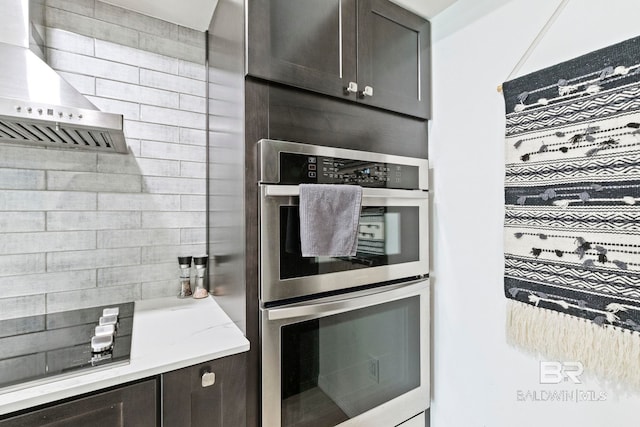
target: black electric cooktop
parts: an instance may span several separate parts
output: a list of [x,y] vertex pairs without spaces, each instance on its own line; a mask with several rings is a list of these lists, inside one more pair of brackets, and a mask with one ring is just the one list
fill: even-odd
[[[83,373],[92,370],[129,363],[134,309],[134,302],[68,311],[6,320],[0,321],[0,394],[58,379],[62,376]],[[92,347],[92,337],[97,336]]]

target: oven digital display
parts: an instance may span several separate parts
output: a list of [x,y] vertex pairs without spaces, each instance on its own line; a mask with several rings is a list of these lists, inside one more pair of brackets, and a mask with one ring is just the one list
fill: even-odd
[[405,189],[412,189],[419,188],[419,168],[415,166],[337,158],[280,152],[280,184],[296,185],[302,183],[327,184],[355,184],[366,187]]

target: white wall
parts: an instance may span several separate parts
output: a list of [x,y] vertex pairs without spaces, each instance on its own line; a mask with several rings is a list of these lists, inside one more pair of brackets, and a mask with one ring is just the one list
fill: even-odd
[[[539,380],[539,358],[508,346],[505,339],[505,300],[502,287],[503,255],[504,102],[495,87],[505,80],[558,5],[561,0],[460,0],[433,20],[433,119],[430,130],[430,160],[433,171],[433,270],[434,304],[433,327],[433,385],[431,423],[432,427],[490,427],[636,425],[640,395],[583,374],[583,384],[540,385]],[[637,35],[640,4],[635,0],[572,0],[516,77]],[[518,392],[543,391],[571,392],[576,390],[606,393],[606,400],[598,402],[518,401]]]

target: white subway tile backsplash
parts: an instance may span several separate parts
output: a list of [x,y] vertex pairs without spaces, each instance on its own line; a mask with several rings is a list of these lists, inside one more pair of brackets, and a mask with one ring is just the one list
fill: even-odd
[[201,113],[195,113],[190,111],[178,110],[146,105],[140,105],[140,116],[142,121],[170,125],[178,127],[183,127],[199,129],[205,129],[206,123],[206,115]]
[[96,231],[65,231],[63,232],[42,232],[8,233],[4,234],[0,243],[0,255],[21,254],[46,252],[96,249]]
[[132,65],[173,74],[178,74],[178,59],[158,54],[116,44],[100,40],[95,40],[95,53],[96,57],[130,65]]
[[242,152],[236,149],[230,148],[226,148],[212,147],[210,150],[210,160],[215,163],[221,163],[231,165],[241,165],[242,159]]
[[179,278],[179,268],[176,260],[175,262],[160,264],[149,264],[134,266],[116,267],[99,269],[97,278],[98,287],[114,287],[129,284],[138,284],[144,282],[166,280],[172,277]]
[[197,145],[204,146],[206,145],[206,131],[202,130],[186,128],[180,128],[179,135],[179,140],[181,144]]
[[[206,253],[206,123],[206,77],[204,34],[95,0],[47,0],[46,14],[49,62],[61,75],[102,110],[124,115],[125,132],[129,153],[125,155],[17,146],[0,142],[0,316],[19,316],[178,294],[177,255]],[[216,167],[212,184],[222,194],[241,194],[242,187],[237,181],[219,181],[242,165],[243,150],[232,152],[238,141],[218,133],[219,139],[211,142],[219,148],[211,152],[213,162],[231,162]],[[238,229],[223,224],[240,221],[238,201],[225,196],[214,196],[210,200],[220,205],[210,217],[223,223],[211,229],[215,249],[224,253],[229,238],[238,236]],[[242,85],[242,80],[214,71],[217,92],[211,95],[223,102],[210,104],[220,116],[228,109],[233,109],[232,115],[242,115],[238,105],[225,101],[230,94],[224,87]],[[243,132],[236,119],[228,118],[218,129]],[[236,211],[233,221],[228,215],[230,210]]]
[[143,228],[191,228],[204,225],[206,219],[205,212],[142,212],[142,224]]
[[242,113],[243,107],[240,103],[222,100],[211,99],[209,102],[209,114],[222,117],[239,117]]
[[0,210],[5,211],[39,211],[62,210],[91,210],[96,208],[97,202],[96,193],[80,192],[48,191],[29,191],[7,190],[0,192]]
[[67,11],[86,16],[94,16],[94,0],[47,0],[46,4],[49,7],[57,8],[62,10]]
[[71,290],[92,288],[96,287],[96,272],[94,268],[90,270],[81,270],[69,272],[38,274],[25,274],[17,276],[5,277],[0,278],[0,294],[4,298],[25,295],[32,295]]
[[206,69],[204,65],[198,63],[182,60],[179,61],[178,75],[185,77],[202,81],[205,81],[206,77]]
[[145,158],[140,158],[137,160],[139,167],[140,173],[145,176],[158,176],[173,177],[180,176],[180,162],[175,160],[164,160]]
[[45,180],[44,171],[16,169],[6,169],[0,168],[0,190],[7,189],[16,189],[37,190],[44,189],[45,185]]
[[191,145],[166,143],[154,141],[143,140],[141,143],[141,156],[146,157],[164,159],[179,160],[206,162],[206,147]]
[[203,32],[182,26],[178,26],[178,40],[191,46],[194,46],[200,48],[199,52],[204,52],[205,45],[206,41],[205,33]]
[[164,21],[129,10],[100,1],[96,1],[95,10],[95,18],[116,24],[154,35],[174,39],[178,39],[178,25]]
[[203,96],[205,92],[205,83],[199,80],[177,76],[171,74],[159,72],[151,70],[141,69],[140,72],[140,85],[147,86],[172,91],[179,93],[185,93],[197,96]]
[[47,171],[47,189],[52,190],[80,191],[119,192],[141,192],[141,177],[137,175],[123,175],[96,173],[53,171]]
[[64,30],[53,28],[46,28],[46,36],[47,46],[51,48],[79,54],[93,56],[95,52],[94,47],[94,38],[83,36],[79,34]]
[[175,245],[181,243],[180,230],[176,229],[147,229],[127,230],[97,231],[97,244],[98,248],[142,247],[156,245]]
[[206,253],[206,245],[202,244],[197,245],[180,245],[158,246],[147,246],[142,248],[141,261],[144,264],[177,262],[177,257],[187,255],[192,256]]
[[139,71],[137,67],[117,63],[88,56],[81,55],[53,49],[49,49],[49,63],[54,69],[97,77],[101,77],[126,82],[135,83],[139,83]]
[[183,195],[181,198],[181,211],[199,211],[204,212],[206,208],[206,196]]
[[206,176],[206,163],[196,162],[192,162],[182,161],[180,163],[181,169],[180,176],[185,177],[196,178],[200,178],[204,179]]
[[144,177],[143,186],[143,191],[150,193],[175,194],[206,194],[206,183],[203,179],[187,178],[157,177]]
[[[0,320],[5,320],[19,317],[40,315],[45,313],[46,308],[44,295],[35,295],[31,296],[21,296],[9,298],[0,298]],[[0,287],[0,297],[2,294],[2,290]]]
[[129,154],[136,156],[140,156],[140,140],[127,137],[125,137],[127,145],[128,151],[127,149],[128,153]]
[[237,95],[237,88],[226,86],[228,85],[214,83],[210,82],[209,86],[209,90],[212,98],[225,101],[232,102],[238,102]]
[[180,94],[180,100],[179,104],[181,109],[198,113],[204,113],[206,110],[206,98],[200,96],[196,96],[184,94]]
[[[93,6],[91,14],[83,12],[77,13],[73,13],[51,7],[47,7],[46,12],[46,23],[49,27],[62,29],[86,36],[98,38],[127,46],[138,47],[138,31],[134,29],[128,28],[93,18]],[[75,0],[70,0],[66,3],[75,3]],[[94,2],[90,0],[92,6]]]
[[43,231],[45,230],[45,212],[12,212],[0,211],[0,233],[20,232]]
[[47,230],[52,231],[91,230],[120,229],[133,229],[140,228],[141,222],[141,216],[140,212],[102,211],[57,211],[55,212],[48,212],[46,220]]
[[124,266],[140,264],[141,254],[139,248],[121,248],[117,249],[103,249],[79,251],[57,252],[47,254],[47,270],[52,272],[61,271],[92,269],[108,267]]
[[115,304],[139,300],[141,295],[140,286],[138,283],[124,286],[117,286],[102,288],[95,288],[53,293],[46,294],[47,312],[55,312],[92,307],[97,304],[102,305]]
[[[20,275],[45,272],[46,266],[46,258],[44,253],[36,253],[34,254],[17,254],[0,256],[0,277]],[[0,291],[0,299],[2,296],[2,291]]]
[[146,282],[141,284],[142,299],[161,298],[163,297],[176,296],[180,293],[180,285],[179,280],[175,279],[171,279],[169,280],[165,280],[150,282]]
[[174,211],[180,209],[180,196],[176,194],[159,195],[153,194],[122,194],[100,193],[98,196],[98,210],[109,210],[124,211],[128,210],[135,211],[143,211],[147,210],[154,211]]
[[176,127],[157,124],[125,120],[124,129],[125,127],[125,135],[129,138],[136,138],[144,140],[150,140],[166,142],[173,142],[177,143],[179,140],[179,132]]
[[102,173],[124,174],[133,175],[140,175],[140,169],[138,165],[138,161],[134,155],[116,155],[112,153],[98,153],[98,157],[97,172]]
[[190,61],[204,64],[205,60],[204,48],[189,43],[160,37],[145,33],[139,33],[139,47],[145,50],[161,54],[183,59]]
[[0,167],[7,168],[16,168],[46,170],[59,170],[96,171],[97,158],[96,153],[68,150],[62,150],[26,147],[6,144],[4,145],[0,144]]
[[92,96],[87,96],[87,99],[102,111],[123,115],[126,120],[140,120],[140,104],[123,101],[111,99]]
[[97,96],[125,100],[142,104],[155,105],[170,108],[179,108],[179,100],[180,94],[174,92],[126,83],[103,79],[97,79],[95,91]]
[[180,240],[181,244],[204,244],[206,241],[206,237],[207,233],[205,228],[184,228],[180,230]]

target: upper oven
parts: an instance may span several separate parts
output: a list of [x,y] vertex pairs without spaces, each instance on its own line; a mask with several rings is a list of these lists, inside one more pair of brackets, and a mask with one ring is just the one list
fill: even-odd
[[[353,288],[358,286],[416,279],[429,274],[428,235],[428,165],[427,160],[279,141],[261,140],[259,144],[261,174],[260,191],[260,273],[261,279],[260,300],[265,303]],[[359,220],[356,255],[349,257],[305,257],[301,255],[299,228],[299,187],[300,183],[337,184],[356,184],[363,187],[362,207]]]

